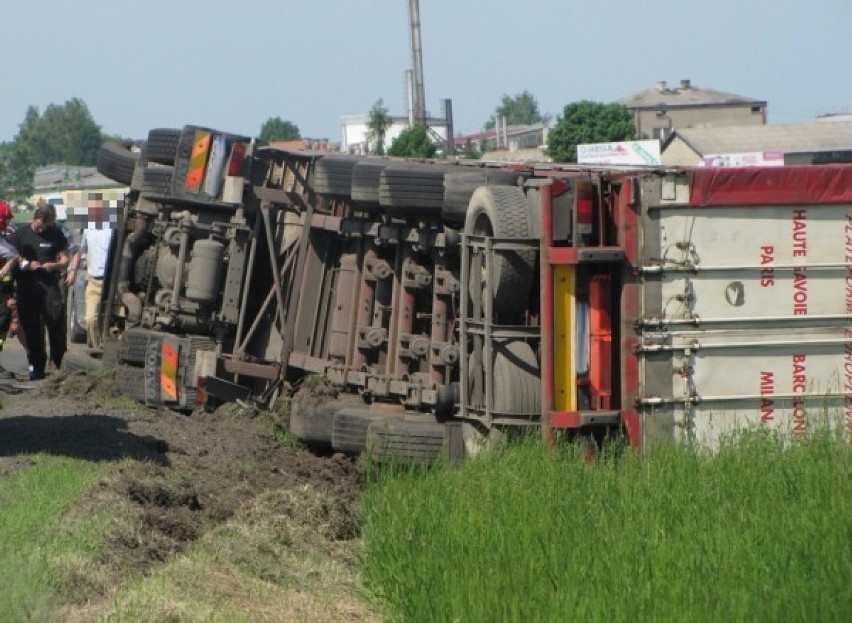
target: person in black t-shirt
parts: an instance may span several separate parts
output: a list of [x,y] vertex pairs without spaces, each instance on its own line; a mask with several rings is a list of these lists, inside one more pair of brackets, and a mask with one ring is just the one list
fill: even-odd
[[16,276],[18,298],[17,303],[22,327],[26,336],[31,381],[44,378],[47,355],[45,345],[45,326],[48,334],[51,360],[58,370],[67,347],[64,326],[65,321],[59,275],[69,263],[67,239],[55,224],[55,213],[44,206],[38,206],[34,212],[32,221],[29,225],[18,228],[9,239],[17,250],[19,255]]

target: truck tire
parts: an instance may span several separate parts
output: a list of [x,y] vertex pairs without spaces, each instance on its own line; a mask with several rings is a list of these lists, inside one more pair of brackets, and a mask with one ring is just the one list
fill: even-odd
[[158,128],[149,131],[148,137],[145,148],[145,155],[149,162],[153,162],[165,165],[174,165],[177,151],[181,136],[182,130],[178,129]]
[[142,174],[141,193],[144,198],[152,200],[165,200],[170,198],[172,194],[173,177],[174,173],[172,167],[149,167],[144,169]]
[[447,170],[456,170],[452,167],[412,163],[388,165],[381,173],[379,188],[379,202],[384,212],[389,216],[403,218],[435,217],[440,215],[443,203],[444,189],[444,176]]
[[386,414],[378,414],[366,409],[346,408],[337,412],[334,417],[332,429],[332,449],[355,456],[367,448],[367,434],[368,428],[371,424],[392,417]]
[[73,286],[68,288],[68,295],[66,307],[67,337],[69,341],[73,343],[80,344],[86,343],[87,339],[87,330],[80,324],[80,320],[78,316],[77,303],[76,298],[75,289]]
[[388,165],[389,161],[380,159],[370,160],[365,159],[356,163],[352,170],[351,189],[351,198],[355,207],[371,212],[380,211],[379,186],[382,172]]
[[541,404],[541,388],[539,366],[532,347],[526,342],[519,340],[496,344],[493,367],[493,405],[496,412],[521,417],[526,417],[531,420],[536,419],[540,416]]
[[458,166],[459,170],[446,173],[444,180],[444,195],[441,216],[444,223],[451,226],[463,226],[472,195],[479,186],[500,185],[515,186],[519,176],[518,172],[490,167],[480,167]]
[[69,372],[84,372],[86,373],[94,371],[101,367],[100,361],[86,354],[73,351],[69,351],[64,354],[61,364],[61,370]]
[[115,380],[116,386],[121,392],[143,404],[146,402],[144,368],[119,364],[116,368]]
[[381,463],[412,464],[424,464],[433,462],[441,456],[445,447],[446,425],[434,422],[418,422],[395,419],[388,419],[371,423],[369,427],[367,444],[372,458]]
[[152,331],[147,329],[136,328],[134,329],[129,329],[122,334],[120,342],[118,357],[118,362],[140,366],[145,364],[147,347],[149,340],[153,337],[161,337],[169,334]]
[[101,350],[102,352],[101,359],[103,367],[114,367],[118,364],[118,360],[120,349],[120,342],[110,336],[105,340],[103,342]]
[[348,198],[351,196],[352,184],[352,173],[354,166],[358,163],[358,158],[347,156],[324,156],[315,163],[313,175],[311,182],[314,191],[324,196]]
[[121,184],[130,185],[139,155],[138,152],[131,151],[132,143],[106,142],[100,146],[97,156],[96,168],[99,173]]
[[[505,186],[480,186],[472,195],[465,221],[464,231],[467,235],[490,236],[503,239],[526,239],[531,236],[529,211],[524,193],[520,188]],[[534,274],[535,250],[494,251],[491,258],[486,258],[483,268],[483,281],[492,298],[494,312],[500,314],[514,314],[526,309]],[[476,280],[471,279],[470,297],[474,298],[484,296],[484,292],[474,291]]]
[[339,401],[330,401],[323,404],[310,406],[305,404],[294,403],[290,413],[289,422],[289,430],[292,435],[307,445],[314,446],[330,447],[332,443],[332,430],[335,413],[347,405]]

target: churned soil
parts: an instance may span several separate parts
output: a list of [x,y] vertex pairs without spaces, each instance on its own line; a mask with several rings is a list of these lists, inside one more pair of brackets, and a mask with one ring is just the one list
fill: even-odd
[[113,464],[110,476],[99,481],[82,504],[96,510],[104,500],[119,500],[128,513],[127,522],[118,521],[105,537],[105,559],[116,574],[146,573],[187,548],[205,532],[226,521],[266,492],[312,488],[333,501],[335,516],[344,518],[327,538],[347,539],[355,536],[358,507],[363,481],[362,464],[340,454],[321,455],[307,450],[276,433],[276,428],[286,430],[286,406],[274,414],[236,406],[222,407],[215,412],[186,414],[142,407],[123,397],[108,373],[101,371],[89,374],[61,372],[17,393],[0,394],[0,475],[27,465],[32,454],[44,453]]

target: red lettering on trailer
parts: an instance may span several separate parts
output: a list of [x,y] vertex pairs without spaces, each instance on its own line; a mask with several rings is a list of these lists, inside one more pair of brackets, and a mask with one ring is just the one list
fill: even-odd
[[795,267],[793,270],[793,311],[794,315],[808,315],[808,279],[806,267]]
[[[792,392],[801,394],[805,392],[807,387],[806,358],[806,354],[794,354],[792,357],[793,371],[792,378],[793,382],[792,387]],[[801,396],[793,397],[792,404],[793,412],[792,416],[793,430],[794,434],[799,435],[804,435],[807,431],[807,415],[805,407],[805,399]]]
[[[775,259],[774,254],[774,246],[770,245],[763,245],[761,248],[761,264],[764,265],[773,264]],[[768,267],[761,270],[761,287],[771,287],[775,285],[774,274],[774,268]]]
[[795,209],[793,212],[793,257],[807,257],[807,209]]
[[[844,346],[844,382],[845,389],[844,404],[844,422],[847,435],[852,436],[852,343],[847,342]],[[845,238],[845,259],[846,267],[845,290],[845,306],[847,313],[852,314],[852,213],[847,213],[846,217]],[[846,338],[852,338],[852,327],[847,327],[844,333]]]
[[804,435],[807,431],[807,423],[806,410],[804,406],[804,398],[795,398],[793,401],[793,432],[798,436]]
[[774,420],[774,399],[766,397],[774,395],[775,388],[774,379],[774,373],[770,371],[761,371],[760,387],[761,401],[761,422],[766,423],[770,422]]

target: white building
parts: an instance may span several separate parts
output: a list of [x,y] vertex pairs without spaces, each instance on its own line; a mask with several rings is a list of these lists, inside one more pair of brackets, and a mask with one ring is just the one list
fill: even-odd
[[[342,121],[341,152],[355,154],[369,154],[372,147],[368,139],[369,132],[368,127],[370,115],[365,114],[343,116]],[[408,117],[395,116],[391,117],[392,123],[386,133],[384,142],[385,152],[390,147],[394,139],[410,126]],[[447,134],[446,123],[443,119],[426,119],[430,131],[435,133],[440,141],[446,141]]]

